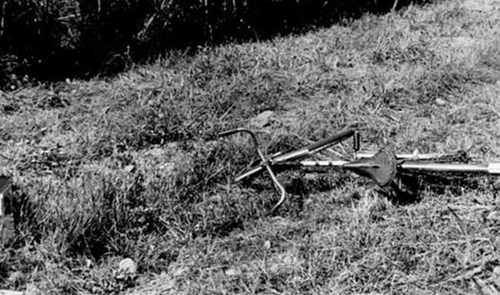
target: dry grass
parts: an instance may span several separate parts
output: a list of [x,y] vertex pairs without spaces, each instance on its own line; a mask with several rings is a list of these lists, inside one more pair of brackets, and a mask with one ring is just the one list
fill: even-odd
[[[274,112],[268,124],[257,130],[269,150],[320,139],[354,122],[362,129],[364,150],[374,150],[383,144],[402,152],[436,152],[466,150],[473,156],[499,160],[499,94],[498,15],[447,0],[423,7],[410,6],[394,14],[380,16],[366,15],[350,24],[266,42],[205,48],[192,57],[177,53],[149,65],[138,67],[111,80],[73,81],[3,93],[0,98],[0,168],[14,173],[19,201],[16,217],[20,234],[0,252],[0,287],[52,294],[116,294],[125,292],[140,294],[437,294],[494,294],[500,270],[499,205],[496,187],[424,188],[418,201],[402,206],[378,194],[370,183],[356,177],[333,172],[322,175],[290,172],[280,175],[292,196],[275,218],[263,216],[276,199],[271,183],[263,177],[244,185],[233,184],[230,179],[255,156],[245,137],[217,140],[217,132],[234,127],[247,126],[252,118],[269,109]],[[115,280],[113,272],[121,258],[131,257],[139,264],[139,277],[131,284]]]

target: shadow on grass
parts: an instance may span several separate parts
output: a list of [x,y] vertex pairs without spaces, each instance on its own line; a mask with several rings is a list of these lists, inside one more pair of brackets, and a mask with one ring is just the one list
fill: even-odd
[[[7,17],[3,20],[5,24],[0,40],[4,45],[0,47],[0,87],[22,84],[29,77],[44,80],[59,80],[70,77],[90,77],[96,75],[110,76],[123,71],[133,64],[154,59],[168,50],[175,49],[193,54],[200,45],[213,45],[230,42],[262,41],[278,36],[297,34],[338,23],[345,23],[366,13],[382,14],[412,4],[423,4],[433,0],[397,0],[315,1],[311,0],[293,1],[158,1],[162,3],[137,2],[133,4],[119,0],[91,3],[74,0],[64,4],[54,1],[50,7],[26,10],[22,3],[6,5],[2,15],[20,16],[16,18]],[[40,5],[35,3],[27,3],[29,7]],[[33,22],[42,24],[33,26]]]

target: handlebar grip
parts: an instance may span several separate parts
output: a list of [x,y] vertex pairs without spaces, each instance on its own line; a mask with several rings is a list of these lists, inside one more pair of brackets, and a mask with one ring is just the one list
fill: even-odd
[[356,131],[352,129],[348,129],[346,130],[341,132],[330,137],[317,142],[310,145],[305,148],[309,151],[313,151],[330,145],[334,143],[340,142],[354,135],[355,135]]

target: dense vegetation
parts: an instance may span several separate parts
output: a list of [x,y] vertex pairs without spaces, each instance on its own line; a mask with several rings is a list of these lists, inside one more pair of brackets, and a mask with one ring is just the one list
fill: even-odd
[[[198,45],[238,40],[263,40],[273,36],[301,32],[316,27],[326,26],[343,19],[358,16],[365,12],[383,12],[392,7],[393,1],[358,0],[354,1],[286,0],[223,0],[219,1],[181,0],[158,0],[154,1],[122,0],[102,0],[94,1],[72,0],[68,1],[58,0],[1,0],[0,8],[0,86],[9,86],[33,76],[45,79],[59,79],[73,76],[77,74],[114,73],[122,70],[133,62],[143,61],[168,49],[177,48],[192,50]],[[406,5],[408,1],[398,1]]]

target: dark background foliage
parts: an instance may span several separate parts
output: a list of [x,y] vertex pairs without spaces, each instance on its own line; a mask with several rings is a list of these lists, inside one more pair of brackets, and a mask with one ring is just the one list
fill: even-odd
[[[220,0],[154,0],[148,1],[126,0],[0,0],[0,87],[12,87],[30,78],[55,80],[67,77],[117,73],[132,62],[144,61],[170,49],[194,50],[197,45],[214,44],[230,41],[263,40],[274,36],[298,33],[356,17],[365,12],[380,13],[389,11],[395,5],[392,0]],[[410,0],[400,0],[397,7],[409,4]],[[427,0],[416,0],[413,2],[424,2]]]

